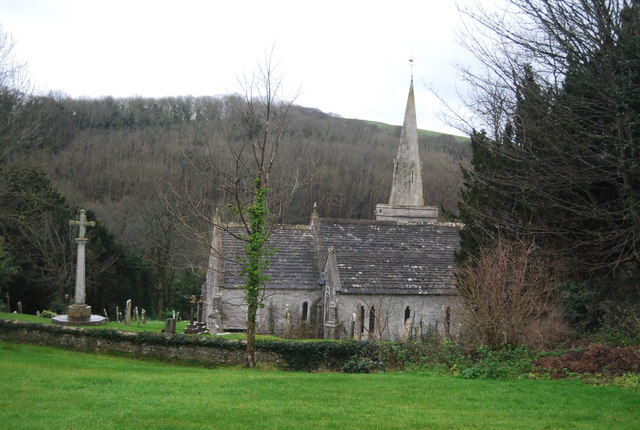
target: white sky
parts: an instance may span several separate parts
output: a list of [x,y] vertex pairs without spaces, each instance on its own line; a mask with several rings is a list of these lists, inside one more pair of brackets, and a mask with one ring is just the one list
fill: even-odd
[[253,72],[272,47],[284,88],[292,95],[298,94],[294,103],[351,118],[380,121],[392,124],[402,124],[410,76],[409,58],[414,58],[414,80],[419,128],[458,133],[436,117],[443,107],[428,89],[432,87],[450,104],[458,104],[457,90],[463,86],[454,65],[472,63],[471,55],[456,43],[456,35],[462,23],[455,4],[473,6],[473,0],[315,0],[224,0],[0,0],[0,25],[15,41],[14,55],[25,62],[33,85],[40,91],[59,91],[73,97],[134,96],[156,97],[186,95],[215,95],[240,92],[238,77]]

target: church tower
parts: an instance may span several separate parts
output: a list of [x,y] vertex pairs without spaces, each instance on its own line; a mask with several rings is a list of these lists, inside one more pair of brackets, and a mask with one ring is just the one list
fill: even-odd
[[424,201],[422,177],[422,164],[419,156],[416,111],[412,76],[397,156],[393,163],[393,176],[389,204],[377,204],[376,209],[376,220],[383,221],[393,221],[401,223],[436,223],[438,216],[438,207],[424,206]]

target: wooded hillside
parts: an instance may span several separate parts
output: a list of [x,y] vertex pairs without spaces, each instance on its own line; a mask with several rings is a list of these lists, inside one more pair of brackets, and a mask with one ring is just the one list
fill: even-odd
[[[187,97],[152,99],[143,98],[86,100],[65,99],[60,100],[70,138],[53,151],[44,153],[38,161],[60,193],[72,202],[94,210],[116,236],[137,242],[141,239],[145,220],[163,209],[157,192],[169,186],[177,188],[187,185],[191,193],[203,194],[210,203],[223,204],[225,199],[214,186],[220,179],[215,172],[198,172],[199,161],[207,157],[228,158],[220,124],[230,104],[240,102],[235,95],[221,98],[205,97],[195,98]],[[391,181],[392,164],[399,140],[401,127],[383,127],[363,121],[337,118],[311,108],[295,107],[289,114],[289,129],[274,172],[277,181],[287,181],[293,167],[311,170],[317,160],[318,166],[312,183],[295,196],[283,222],[307,224],[313,205],[316,201],[321,216],[336,218],[372,218],[375,204],[387,202]],[[470,150],[466,139],[442,134],[423,133],[420,140],[427,203],[455,211],[460,181],[459,165],[468,155]]]

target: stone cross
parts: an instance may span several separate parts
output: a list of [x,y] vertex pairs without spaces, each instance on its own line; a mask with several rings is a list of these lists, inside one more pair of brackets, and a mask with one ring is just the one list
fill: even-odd
[[85,235],[86,233],[86,227],[93,227],[96,225],[95,221],[87,221],[85,209],[81,209],[80,212],[79,220],[72,220],[68,223],[71,225],[79,225],[79,234],[78,239],[86,239]]
[[86,211],[81,208],[80,213],[79,220],[72,220],[68,223],[73,226],[79,226],[79,236],[75,239],[78,245],[75,292],[74,303],[77,304],[85,304],[86,297],[85,294],[85,246],[88,239],[85,237],[86,227],[95,227],[95,221],[87,221],[86,216]]

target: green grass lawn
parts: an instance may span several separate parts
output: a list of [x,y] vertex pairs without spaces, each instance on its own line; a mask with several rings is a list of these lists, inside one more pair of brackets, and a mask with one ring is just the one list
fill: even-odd
[[[128,326],[121,322],[120,323],[111,321],[101,325],[95,325],[79,326],[84,327],[100,329],[106,329],[128,331],[145,331],[160,332],[164,327],[164,321],[154,320],[148,320],[146,324],[138,323],[134,321]],[[0,319],[5,319],[22,321],[49,324],[53,324],[52,319],[29,314],[7,313],[0,312]],[[188,324],[185,320],[176,324],[176,332],[181,333]]]
[[0,426],[4,429],[245,429],[252,428],[275,429],[421,429],[425,428],[444,429],[546,429],[588,428],[599,429],[640,429],[640,390],[611,386],[590,386],[576,380],[553,381],[549,380],[466,380],[461,378],[412,373],[351,374],[325,373],[306,373],[240,369],[204,369],[75,352],[31,345],[0,343]]
[[[101,329],[125,331],[136,332],[151,332],[160,333],[165,325],[164,321],[154,320],[149,320],[144,324],[139,324],[133,320],[129,326],[121,322],[108,322],[102,325],[96,325],[78,326],[93,329]],[[53,324],[52,318],[43,318],[35,315],[0,312],[0,319],[14,320],[37,323],[48,324]],[[223,337],[228,340],[239,340],[247,338],[245,333],[230,333],[223,335],[214,335]],[[189,323],[186,321],[181,321],[176,323],[176,333],[181,334]],[[268,335],[256,335],[256,339],[269,340],[283,340],[277,337]]]

